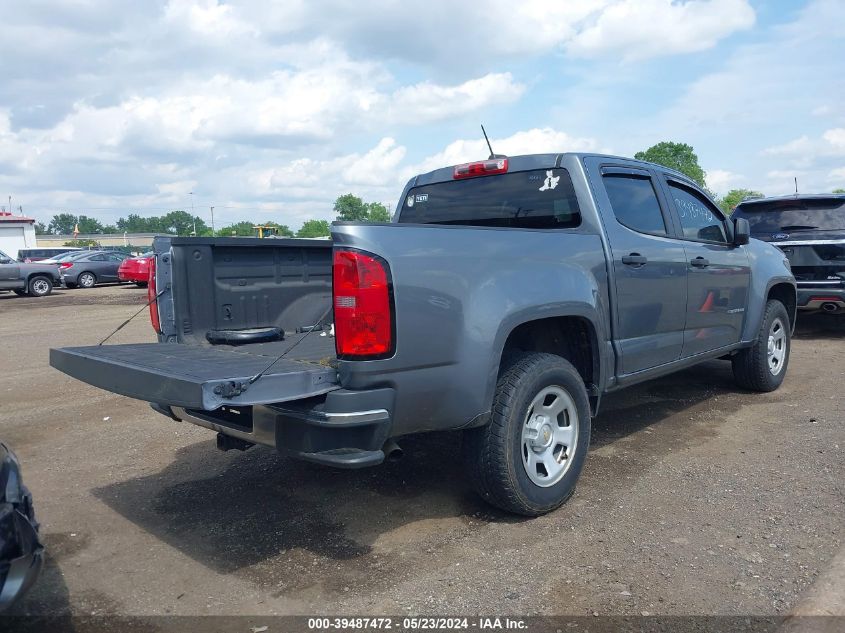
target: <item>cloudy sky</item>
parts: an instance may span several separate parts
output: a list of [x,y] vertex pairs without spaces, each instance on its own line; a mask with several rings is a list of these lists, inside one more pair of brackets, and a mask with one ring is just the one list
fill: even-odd
[[333,199],[346,191],[393,206],[404,183],[414,173],[487,155],[478,126],[483,121],[499,153],[593,150],[629,155],[664,139],[693,144],[715,192],[746,186],[772,194],[790,193],[796,175],[802,190],[827,191],[845,184],[845,0],[776,1],[740,0],[487,0],[483,2],[372,0],[354,3],[337,0],[230,1],[214,0],[0,0],[0,201],[44,221],[60,210],[93,215],[109,223],[133,210],[152,215],[194,204],[199,215],[214,204],[216,225],[243,219],[280,221],[296,228],[309,217],[330,218]]

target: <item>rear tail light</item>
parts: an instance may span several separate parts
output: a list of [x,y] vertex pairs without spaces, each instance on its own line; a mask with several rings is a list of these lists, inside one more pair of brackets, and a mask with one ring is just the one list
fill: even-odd
[[394,349],[394,335],[392,285],[387,263],[377,256],[350,250],[335,250],[333,262],[333,299],[336,351],[340,359],[377,359],[392,356]]
[[161,330],[157,302],[156,298],[157,294],[156,281],[156,273],[155,258],[151,258],[149,264],[148,291],[148,295],[150,318],[153,329],[160,334]]
[[453,178],[458,179],[468,178],[505,173],[508,171],[508,158],[498,158],[462,164],[454,167]]
[[67,269],[73,266],[73,263],[67,262],[63,263],[60,263],[59,265],[60,269]]

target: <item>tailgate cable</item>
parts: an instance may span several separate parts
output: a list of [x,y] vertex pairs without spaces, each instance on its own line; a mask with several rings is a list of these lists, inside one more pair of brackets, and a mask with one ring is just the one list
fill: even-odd
[[304,340],[314,331],[319,327],[331,311],[334,305],[330,305],[322,315],[318,319],[316,323],[311,329],[307,330],[303,336],[281,354],[266,367],[251,378],[249,380],[247,384],[252,385],[281,360],[291,351]]
[[166,289],[163,289],[159,292],[135,313],[121,324],[107,336],[97,344],[101,346],[115,334],[123,328],[139,314],[153,303],[164,293]]

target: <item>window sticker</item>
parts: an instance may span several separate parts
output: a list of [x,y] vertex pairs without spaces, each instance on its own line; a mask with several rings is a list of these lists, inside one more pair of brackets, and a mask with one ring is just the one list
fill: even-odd
[[428,196],[427,192],[422,194],[417,194],[415,198],[415,202],[427,202],[428,200]]
[[545,180],[543,184],[538,190],[541,191],[554,190],[558,185],[559,179],[560,181],[560,176],[555,177],[552,170],[547,170]]
[[414,206],[414,196],[412,195],[408,195],[406,200],[406,204],[409,208]]

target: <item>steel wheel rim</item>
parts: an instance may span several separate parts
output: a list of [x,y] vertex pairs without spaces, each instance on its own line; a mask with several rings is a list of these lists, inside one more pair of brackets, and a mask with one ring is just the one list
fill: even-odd
[[779,318],[774,320],[770,328],[767,341],[767,362],[770,373],[776,376],[782,371],[786,356],[787,348],[787,344],[786,331],[783,322]]
[[84,287],[92,287],[94,284],[94,280],[93,276],[89,273],[84,273],[80,278],[79,283]]
[[46,281],[39,279],[34,282],[32,286],[34,294],[43,294],[45,293],[50,289]]
[[522,427],[520,449],[523,465],[530,480],[536,485],[542,487],[553,486],[561,480],[569,469],[574,458],[578,440],[578,416],[574,401],[568,391],[561,387],[552,385],[544,388],[534,397],[527,410]]

